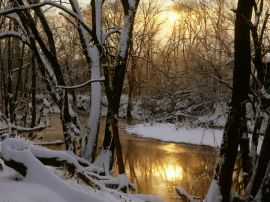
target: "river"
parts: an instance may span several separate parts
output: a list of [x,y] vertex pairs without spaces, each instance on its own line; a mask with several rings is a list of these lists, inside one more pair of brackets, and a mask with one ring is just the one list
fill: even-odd
[[[182,144],[160,142],[155,140],[142,138],[127,134],[124,129],[126,124],[126,120],[121,120],[119,124],[120,130],[120,136],[127,175],[128,175],[130,180],[136,184],[138,193],[153,194],[159,196],[160,198],[170,202],[181,200],[175,198],[176,196],[175,187],[180,185],[193,195],[200,196],[205,196],[212,176],[217,153],[215,149],[203,146],[197,146]],[[45,141],[52,141],[58,139],[63,139],[60,121],[57,115],[51,115],[51,126],[42,133]],[[103,133],[104,125],[104,121],[102,120],[100,133]],[[87,123],[87,118],[85,118],[83,122]]]

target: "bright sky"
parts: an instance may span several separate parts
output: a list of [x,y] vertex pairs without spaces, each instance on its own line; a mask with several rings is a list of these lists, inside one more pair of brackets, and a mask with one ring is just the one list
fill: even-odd
[[[172,7],[173,3],[172,0],[160,0],[160,4],[162,4],[163,12],[161,12],[159,19],[162,22],[164,22],[162,29],[165,34],[169,34],[171,31],[171,29],[167,29],[169,28],[167,27],[172,28],[175,23],[180,19],[180,16],[178,12],[174,11]],[[78,0],[81,5],[88,5],[90,4],[90,0]],[[147,2],[152,0],[142,0],[139,2]]]

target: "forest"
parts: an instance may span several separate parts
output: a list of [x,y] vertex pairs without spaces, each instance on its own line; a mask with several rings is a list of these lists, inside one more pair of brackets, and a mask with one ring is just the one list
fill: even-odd
[[0,202],[34,202],[38,201],[59,202],[102,202],[117,201],[160,202],[164,201],[209,202],[270,202],[270,196],[270,59],[270,31],[269,26],[270,2],[262,0],[38,0],[0,0]]

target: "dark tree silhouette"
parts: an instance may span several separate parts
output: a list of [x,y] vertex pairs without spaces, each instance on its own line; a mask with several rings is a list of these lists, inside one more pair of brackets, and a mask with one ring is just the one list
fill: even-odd
[[223,140],[220,151],[219,158],[220,162],[217,164],[216,171],[214,178],[217,179],[224,202],[230,201],[230,194],[232,182],[232,176],[234,168],[236,158],[238,151],[238,147],[241,141],[244,129],[246,125],[245,112],[246,102],[248,99],[249,86],[251,67],[251,59],[250,36],[250,26],[248,22],[251,18],[253,5],[253,0],[239,0],[236,12],[235,26],[235,30],[234,49],[235,49],[234,58],[233,88],[229,115],[225,128],[223,136]]

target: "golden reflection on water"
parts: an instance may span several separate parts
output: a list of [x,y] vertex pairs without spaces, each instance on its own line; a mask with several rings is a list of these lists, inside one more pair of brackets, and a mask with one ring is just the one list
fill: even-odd
[[191,191],[193,195],[204,196],[208,188],[212,174],[215,160],[215,154],[213,150],[203,149],[204,152],[196,147],[192,146],[175,144],[173,143],[165,143],[149,140],[134,138],[129,138],[124,141],[124,145],[123,149],[126,162],[126,170],[132,182],[137,183],[138,193],[144,193],[155,194],[167,201],[175,201],[175,187],[180,186],[184,187],[187,191]]
[[181,180],[183,179],[183,168],[181,166],[177,165],[175,165],[169,164],[165,169],[166,178],[170,181]]
[[[126,134],[122,128],[120,131],[120,136],[123,149],[123,155],[126,167],[126,171],[131,181],[136,184],[138,193],[154,194],[167,201],[171,202],[180,200],[175,200],[175,187],[181,186],[187,190],[191,194],[199,196],[204,196],[208,188],[213,171],[213,167],[215,162],[215,158],[216,154],[214,150],[191,146],[160,142],[147,139],[137,138]],[[51,141],[57,139],[63,139],[61,124],[58,116],[53,115],[51,121],[52,127],[43,132],[46,141]],[[101,133],[99,144],[102,144],[103,137],[102,137],[104,126],[102,121],[100,133]],[[120,123],[120,129],[124,125]]]

